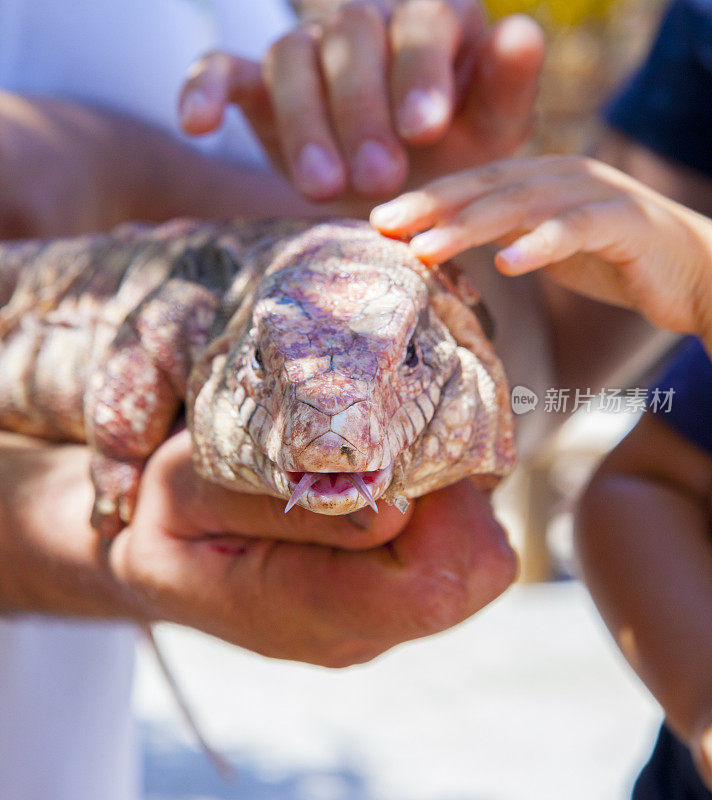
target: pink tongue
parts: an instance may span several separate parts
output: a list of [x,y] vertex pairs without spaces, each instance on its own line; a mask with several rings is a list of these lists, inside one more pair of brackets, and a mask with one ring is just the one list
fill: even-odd
[[307,472],[302,475],[289,499],[285,509],[286,514],[311,488],[323,495],[334,495],[339,494],[353,486],[373,510],[377,513],[378,509],[371,492],[367,486],[361,473],[313,473]]
[[339,473],[331,473],[327,474],[317,475],[316,481],[312,484],[312,488],[322,494],[327,495],[331,495],[338,494],[349,488],[352,484],[346,480],[343,474]]

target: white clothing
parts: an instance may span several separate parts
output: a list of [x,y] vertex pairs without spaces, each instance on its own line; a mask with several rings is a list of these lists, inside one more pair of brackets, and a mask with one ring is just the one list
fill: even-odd
[[133,664],[134,632],[131,626],[96,622],[75,622],[39,617],[29,617],[18,620],[0,620],[0,796],[4,800],[123,800],[139,797],[138,760],[130,704]]
[[[191,62],[211,49],[221,48],[253,58],[260,58],[271,41],[293,26],[293,18],[284,0],[100,0],[0,0],[0,87],[24,93],[51,94],[98,103],[178,131],[176,109],[179,90]],[[262,152],[238,113],[229,113],[221,133],[200,140],[201,145],[254,162]]]
[[[98,103],[176,130],[176,98],[188,65],[201,54],[217,47],[258,58],[270,42],[294,23],[283,0],[14,0],[0,0],[0,88],[21,93],[63,96]],[[138,796],[137,762],[129,707],[134,634],[128,625],[33,618],[0,620],[0,800],[129,800]],[[247,160],[257,161],[261,153],[237,114],[232,116],[225,130],[202,145]]]

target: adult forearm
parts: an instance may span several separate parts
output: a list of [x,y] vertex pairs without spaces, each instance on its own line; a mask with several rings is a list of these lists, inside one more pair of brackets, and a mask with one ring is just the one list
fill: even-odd
[[157,221],[183,216],[192,216],[211,219],[238,217],[329,216],[330,209],[310,203],[303,199],[286,180],[273,170],[222,158],[209,156],[157,129],[145,127],[133,120],[124,119],[117,121],[117,131],[135,128],[129,136],[141,131],[135,150],[141,162],[134,170],[136,187],[130,194],[126,218]]
[[76,446],[46,446],[12,434],[0,433],[0,613],[43,613],[97,617],[143,618],[143,611],[130,591],[116,579],[108,567],[108,551],[88,525],[92,491],[88,476],[88,458],[84,448]]
[[275,172],[207,156],[161,128],[109,110],[51,98],[27,98],[0,91],[0,238],[54,237],[107,229],[129,220],[160,221],[183,215],[213,218],[242,216],[327,215],[326,209],[309,205]]

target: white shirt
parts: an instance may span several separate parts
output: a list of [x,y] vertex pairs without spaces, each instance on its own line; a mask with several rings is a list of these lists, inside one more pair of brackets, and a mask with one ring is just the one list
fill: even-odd
[[[81,99],[123,111],[177,131],[176,98],[187,68],[202,53],[219,47],[258,59],[272,40],[291,27],[294,21],[285,3],[277,0],[0,0],[0,87],[21,93],[39,93]],[[129,707],[133,658],[134,632],[129,625],[68,621],[35,617],[0,621],[0,800],[130,800],[139,796],[136,746]],[[255,162],[261,151],[236,113],[223,131],[200,145]]]
[[[20,92],[58,95],[106,105],[178,131],[176,116],[177,96],[188,67],[199,55],[219,47],[252,58],[261,58],[268,44],[293,25],[293,18],[284,0],[107,0],[0,0],[0,87]],[[232,113],[221,133],[207,139],[208,146],[254,160],[258,151],[246,126]]]

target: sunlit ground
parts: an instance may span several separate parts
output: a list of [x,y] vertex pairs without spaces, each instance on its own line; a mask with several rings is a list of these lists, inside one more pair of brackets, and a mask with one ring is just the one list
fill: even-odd
[[632,780],[650,745],[661,716],[656,706],[612,648],[582,586],[571,582],[517,587],[476,618],[443,635],[404,646],[368,665],[336,672],[300,665],[266,660],[195,633],[170,627],[161,629],[163,644],[212,742],[232,758],[240,773],[235,785],[224,784],[194,748],[147,651],[140,654],[136,698],[144,750],[144,796],[150,800],[213,800],[231,798],[255,800],[573,800],[622,800],[628,796]]
[[[583,586],[575,580],[516,587],[475,618],[444,634],[402,646],[368,665],[336,671],[264,659],[196,633],[169,626],[159,629],[160,640],[211,741],[238,766],[239,778],[233,785],[223,783],[193,744],[148,650],[140,652],[135,703],[140,722],[144,752],[144,795],[147,800],[379,800],[624,800],[650,748],[661,718],[659,709],[615,650]],[[632,416],[589,414],[573,419],[556,441],[567,461],[553,460],[553,479],[563,493],[573,490],[598,453],[612,445],[633,421]],[[571,569],[570,516],[561,512],[549,531],[550,542],[563,569]],[[525,522],[511,497],[505,494],[502,515],[520,546]]]

